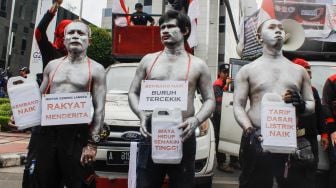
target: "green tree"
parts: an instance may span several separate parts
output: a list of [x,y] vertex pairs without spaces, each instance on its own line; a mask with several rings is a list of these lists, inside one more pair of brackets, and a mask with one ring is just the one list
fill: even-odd
[[92,40],[87,52],[88,56],[104,66],[105,68],[110,65],[114,63],[111,52],[112,48],[112,37],[110,33],[105,29],[99,28],[93,25],[90,25],[90,26],[92,33]]

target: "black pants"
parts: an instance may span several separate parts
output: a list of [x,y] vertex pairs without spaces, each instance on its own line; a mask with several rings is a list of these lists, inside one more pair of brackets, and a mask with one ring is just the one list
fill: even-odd
[[336,153],[336,145],[334,146],[333,147],[331,139],[329,139],[329,143],[328,154],[330,164],[329,177],[329,183],[328,181],[329,188],[334,188],[336,184]]
[[306,162],[298,160],[292,157],[292,159],[290,162],[290,167],[288,171],[288,176],[284,181],[284,185],[280,188],[316,188],[316,172],[318,160],[318,144],[316,135],[314,136],[305,136],[305,137],[309,142],[311,145],[312,151],[314,155],[314,161],[312,162]]
[[[23,183],[23,187],[36,188],[42,188],[46,187],[51,188],[59,188],[65,185],[69,188],[95,187],[95,181],[91,184],[85,184],[85,176],[94,173],[94,170],[92,166],[87,166],[84,168],[80,163],[80,157],[82,152],[82,148],[87,145],[87,143],[89,132],[88,125],[63,125],[61,126],[39,127],[34,130],[29,145],[29,150],[27,158],[27,164],[24,171]],[[31,163],[34,158],[36,161],[33,173],[31,172]]]
[[151,157],[151,146],[150,139],[139,143],[139,148],[137,160],[137,188],[160,188],[167,173],[169,180],[169,188],[194,188],[195,165],[196,143],[196,139],[193,134],[187,141],[183,143],[183,156],[182,160],[180,164],[155,164]]
[[285,166],[288,156],[287,154],[278,154],[266,153],[262,152],[260,143],[254,135],[243,135],[242,137],[240,149],[240,154],[239,158],[241,163],[242,172],[239,178],[239,188],[272,188],[273,184],[273,179],[275,178],[279,186],[283,185],[284,178],[283,178]]

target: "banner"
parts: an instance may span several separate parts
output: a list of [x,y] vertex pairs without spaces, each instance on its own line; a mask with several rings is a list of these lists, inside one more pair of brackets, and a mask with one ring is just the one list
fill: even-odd
[[[36,40],[35,37],[33,37],[31,54],[30,59],[30,63],[29,67],[31,72],[29,73],[35,77],[37,73],[42,73],[42,68],[43,64],[42,63],[42,57]],[[34,32],[37,27],[40,21],[44,15],[52,5],[52,1],[50,0],[40,0],[38,1],[38,5],[35,22],[35,27]],[[53,19],[49,25],[47,31],[48,40],[53,41],[54,37],[54,33],[56,25],[56,19]]]
[[258,41],[256,36],[257,32],[257,28],[259,21],[259,14],[260,10],[249,17],[245,20],[243,26],[242,25],[244,31],[243,35],[244,41],[244,49],[243,47],[241,58],[244,60],[253,60],[262,55],[262,47],[260,43]]
[[92,101],[91,96],[89,92],[80,92],[76,93],[63,93],[47,94],[42,96],[42,126],[53,125],[81,124],[88,123],[92,122]]
[[297,21],[297,22],[301,23],[304,28],[307,29],[313,28],[314,29],[323,29],[324,23],[325,23],[326,9],[326,5],[324,4],[310,3],[303,3],[286,1],[286,3],[282,2],[284,1],[279,1],[275,0],[274,3],[274,7],[275,15],[278,20],[288,19],[292,19]]

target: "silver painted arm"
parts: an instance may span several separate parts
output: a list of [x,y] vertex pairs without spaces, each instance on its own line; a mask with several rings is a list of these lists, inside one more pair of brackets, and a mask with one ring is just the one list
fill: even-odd
[[245,71],[245,67],[242,67],[241,69],[236,76],[235,81],[234,87],[235,87],[233,107],[234,112],[234,116],[235,118],[238,123],[242,128],[244,130],[248,129],[249,127],[253,127],[251,120],[249,118],[245,109],[248,97],[249,88],[247,72]]
[[97,63],[96,63],[91,67],[93,67],[93,71],[92,80],[93,84],[92,93],[92,98],[94,110],[93,119],[93,123],[92,121],[93,127],[91,131],[91,136],[98,135],[104,123],[105,110],[106,90],[106,75],[104,67]]

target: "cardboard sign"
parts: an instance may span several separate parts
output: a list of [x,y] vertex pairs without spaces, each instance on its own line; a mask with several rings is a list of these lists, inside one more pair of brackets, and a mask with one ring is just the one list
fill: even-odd
[[92,103],[91,96],[89,92],[80,92],[76,93],[61,93],[42,95],[42,126],[55,125],[79,124],[84,123],[90,123],[92,119],[92,112],[91,114],[92,107]]
[[41,121],[41,96],[38,84],[35,80],[27,79],[19,76],[17,77],[13,77],[9,79],[7,86],[12,110],[15,123],[19,130],[38,125],[40,125]]
[[[291,104],[287,104],[282,101],[281,96],[279,101],[274,101],[272,97],[267,94],[265,94],[262,100],[261,117],[261,133],[264,140],[262,144],[263,149],[269,151],[273,153],[291,153],[295,151],[297,146],[296,125],[296,114],[295,107]],[[271,98],[271,100],[267,100]]]
[[139,106],[139,110],[153,110],[156,108],[160,108],[164,107],[170,109],[180,108],[183,112],[187,110],[188,92],[188,82],[184,81],[171,81],[149,80],[143,80],[141,84],[141,88]]

